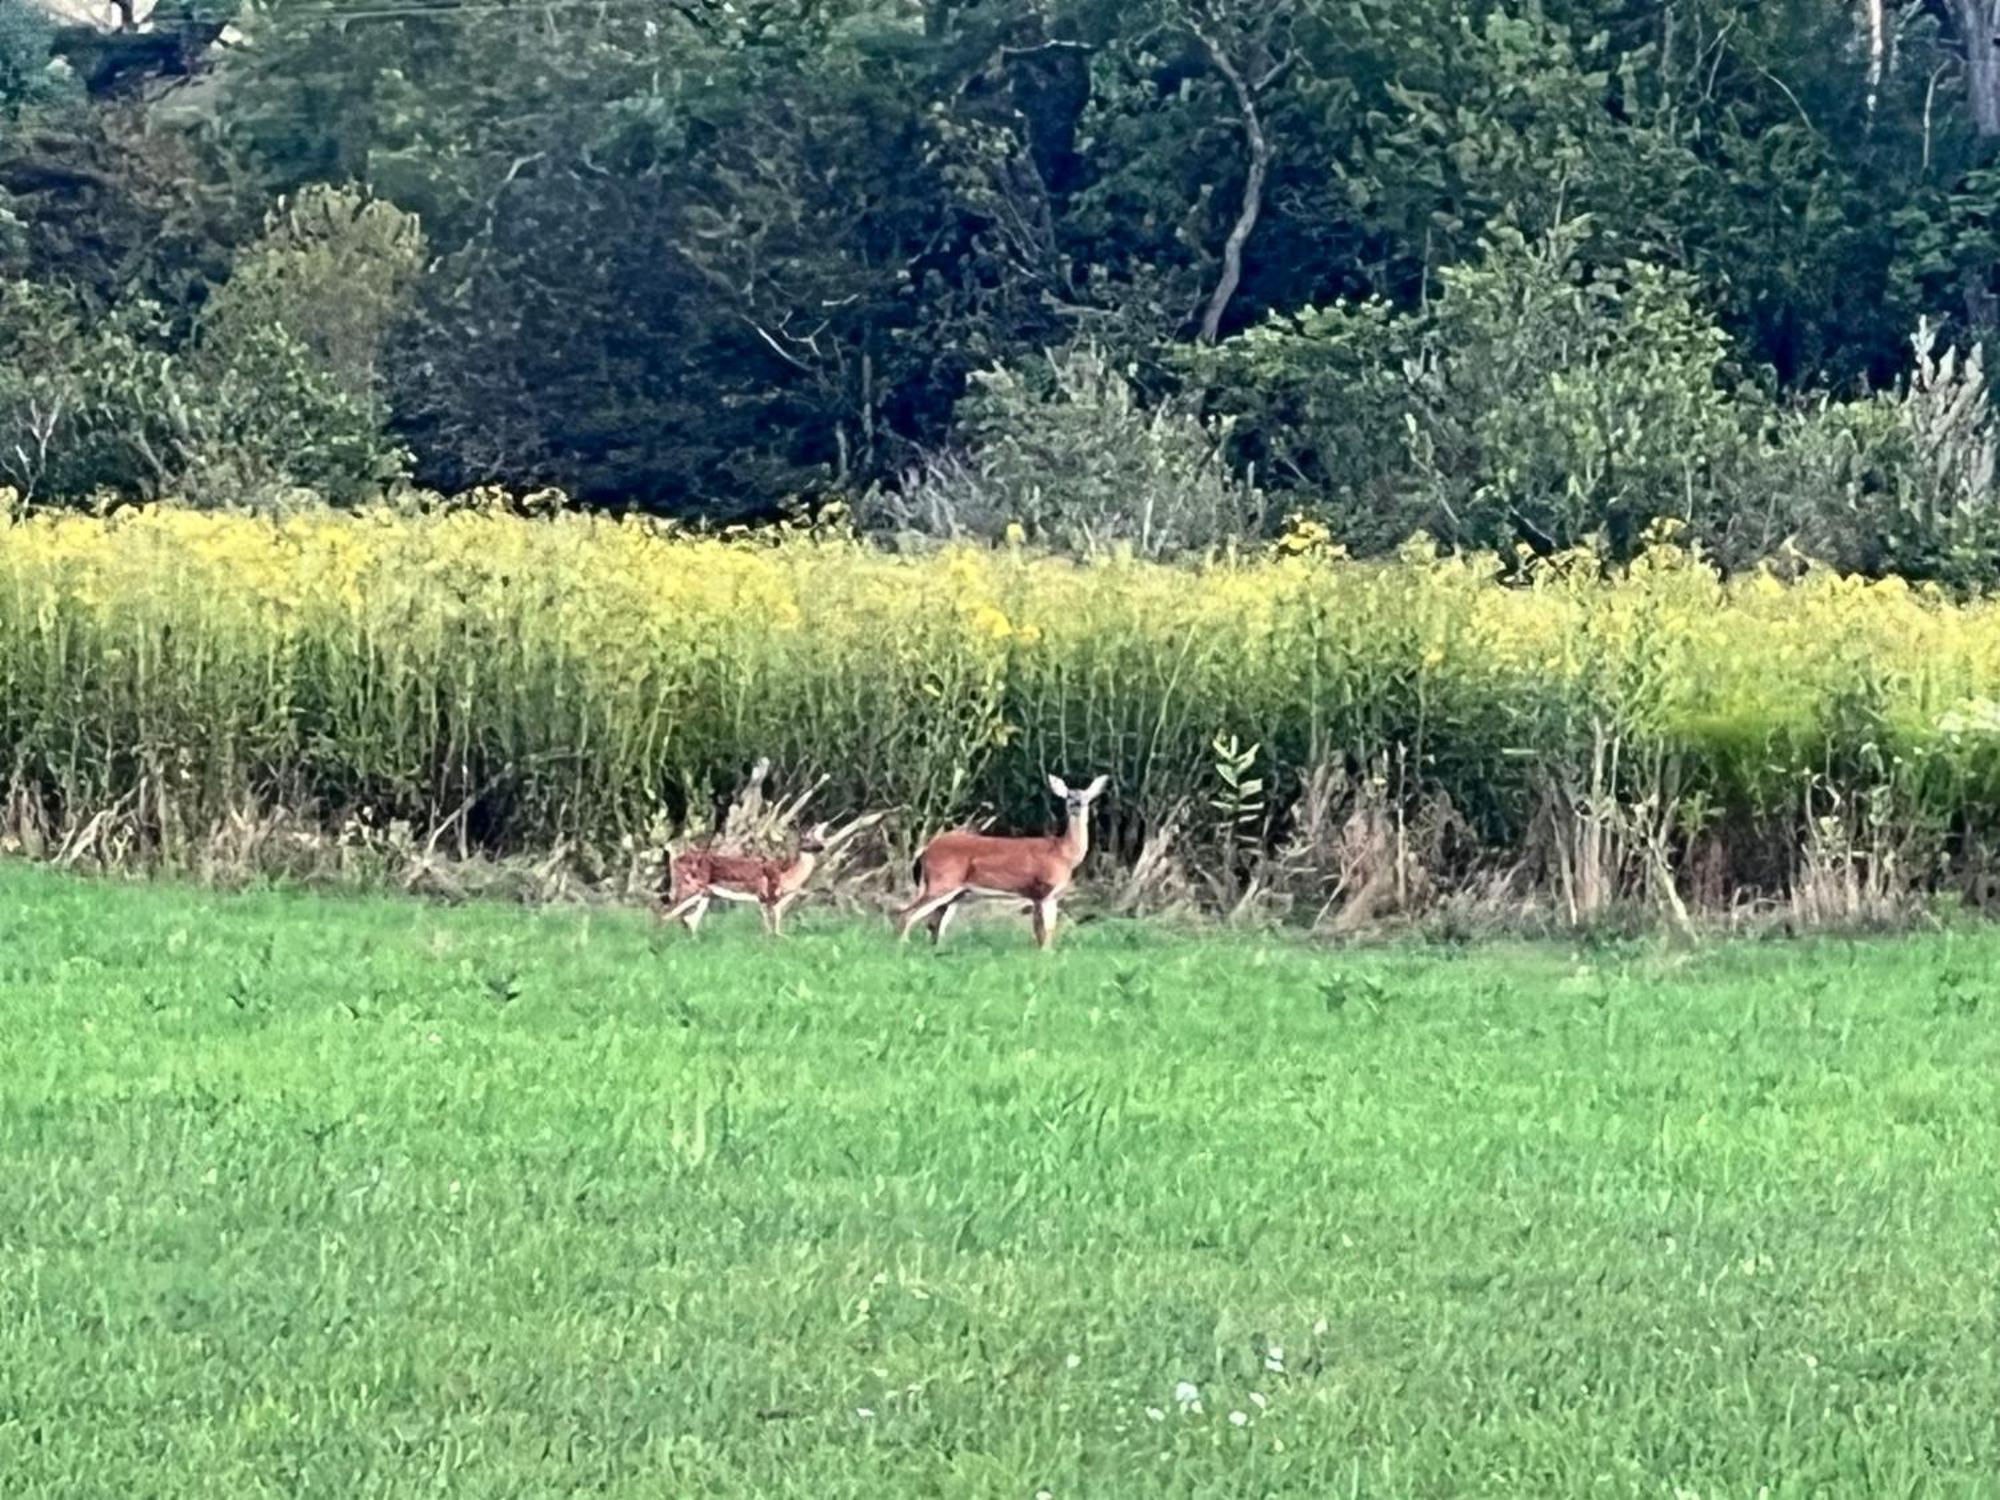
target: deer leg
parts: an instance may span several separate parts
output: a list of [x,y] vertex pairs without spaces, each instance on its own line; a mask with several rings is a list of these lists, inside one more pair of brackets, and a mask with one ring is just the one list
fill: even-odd
[[682,923],[691,936],[697,935],[700,924],[710,903],[710,897],[704,892],[691,899],[681,917]]
[[686,916],[690,909],[702,901],[702,894],[698,892],[679,894],[670,899],[672,904],[663,903],[660,910],[661,921],[681,920],[685,926]]
[[912,927],[918,922],[923,920],[940,907],[949,905],[960,894],[960,890],[952,890],[934,897],[927,892],[921,893],[911,904],[900,911],[896,919],[898,941],[906,941]]
[[1057,901],[1051,896],[1035,903],[1032,909],[1032,918],[1036,944],[1039,949],[1045,950],[1053,945],[1057,922]]
[[961,903],[958,899],[953,899],[940,906],[929,919],[929,929],[933,947],[940,946],[944,935],[950,921]]

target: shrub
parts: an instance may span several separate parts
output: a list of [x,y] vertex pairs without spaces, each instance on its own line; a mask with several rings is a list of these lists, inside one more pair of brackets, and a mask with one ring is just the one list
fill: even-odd
[[998,366],[978,374],[957,412],[961,450],[929,456],[899,491],[872,497],[870,516],[877,524],[936,537],[998,540],[1015,526],[1030,540],[1083,556],[1122,546],[1147,559],[1202,552],[1258,534],[1264,523],[1263,503],[1255,486],[1233,473],[1223,453],[1228,424],[1205,421],[1176,400],[1149,406],[1099,348],[1084,346],[1050,354],[1042,366],[1027,372]]
[[1814,557],[1840,570],[1942,583],[1962,591],[1990,587],[2000,574],[2000,495],[1995,488],[1999,442],[1980,350],[1941,349],[1928,322],[1914,334],[1911,374],[1898,390],[1782,405],[1729,366],[1726,338],[1700,308],[1687,278],[1641,263],[1595,266],[1581,256],[1588,234],[1575,230],[1532,246],[1517,238],[1495,239],[1479,265],[1444,270],[1437,302],[1411,314],[1374,302],[1309,309],[1193,357],[1188,367],[1235,419],[1239,451],[1316,498],[1337,535],[1360,554],[1380,554],[1419,528],[1456,545],[1555,552],[1600,537],[1613,558],[1629,557],[1651,522],[1677,519],[1728,569],[1746,570],[1779,552]]
[[1561,550],[1602,533],[1616,556],[1629,556],[1649,521],[1672,516],[1711,532],[1745,453],[1752,414],[1728,373],[1726,338],[1700,307],[1691,279],[1640,262],[1595,265],[1581,253],[1590,239],[1585,225],[1531,243],[1514,234],[1494,238],[1478,263],[1442,271],[1439,296],[1424,309],[1401,314],[1378,302],[1320,307],[1255,330],[1192,363],[1240,424],[1249,452],[1323,496],[1339,534],[1362,551],[1383,550],[1418,526],[1458,546]]
[[1723,553],[1741,566],[1780,544],[1846,571],[1938,582],[1960,591],[1989,588],[2000,574],[2000,494],[1995,490],[1996,426],[1980,348],[1939,350],[1934,329],[1924,323],[1913,338],[1913,369],[1903,388],[1847,401],[1824,399],[1774,418],[1772,439],[1748,476],[1742,501],[1724,532]]
[[413,216],[350,189],[315,186],[272,209],[261,238],[245,251],[205,309],[188,360],[197,408],[184,490],[191,498],[215,501],[312,489],[344,503],[378,491],[408,471],[409,457],[389,440],[380,366],[383,349],[423,263],[424,241]]
[[357,402],[380,401],[383,349],[408,300],[425,258],[425,240],[414,216],[349,188],[311,186],[270,212],[262,237],[246,250],[204,311],[201,342],[205,356],[220,366],[257,363],[268,356],[261,339],[271,330],[281,330],[341,394]]
[[144,494],[176,481],[184,470],[178,445],[184,433],[185,372],[163,346],[152,310],[140,304],[94,320],[86,316],[74,298],[60,289],[17,279],[0,282],[0,479],[28,500],[73,500],[104,489]]
[[340,191],[319,188],[278,209],[205,310],[191,340],[174,340],[157,310],[140,300],[88,319],[64,290],[17,280],[0,287],[0,478],[34,500],[76,500],[102,490],[152,497],[171,491],[195,504],[255,505],[308,490],[346,503],[380,491],[406,472],[409,458],[389,438],[377,371],[383,341],[422,255],[422,241],[408,215]]

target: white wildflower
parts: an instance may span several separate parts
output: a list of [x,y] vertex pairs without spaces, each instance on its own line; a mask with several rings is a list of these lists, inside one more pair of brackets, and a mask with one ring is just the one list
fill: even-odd
[[1240,1410],[1232,1410],[1229,1414],[1229,1420],[1232,1426],[1241,1427],[1248,1425],[1250,1419],[1246,1413]]
[[1200,1394],[1198,1387],[1194,1383],[1184,1380],[1175,1385],[1175,1401],[1184,1409],[1199,1406]]
[[1162,1409],[1155,1407],[1148,1407],[1144,1410],[1146,1415],[1151,1421],[1158,1422],[1163,1421],[1165,1417],[1165,1413]]
[[1067,1355],[1065,1362],[1066,1368],[1073,1370],[1077,1369],[1081,1365],[1082,1361],[1080,1354],[1071,1353]]
[[1269,1404],[1267,1399],[1261,1392],[1252,1392],[1248,1399],[1261,1411],[1265,1410]]
[[874,1418],[876,1414],[874,1410],[863,1407],[857,1409],[856,1414],[858,1418],[866,1420]]

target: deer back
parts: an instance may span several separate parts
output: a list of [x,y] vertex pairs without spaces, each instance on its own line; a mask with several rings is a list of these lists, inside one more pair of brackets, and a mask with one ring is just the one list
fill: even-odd
[[918,864],[926,889],[960,886],[1014,892],[1038,898],[1067,884],[1078,862],[1062,836],[1003,837],[984,834],[955,832],[941,835],[925,847]]
[[803,884],[813,865],[813,856],[802,853],[782,862],[755,856],[720,854],[708,849],[689,850],[675,858],[672,865],[675,889],[720,888],[752,894],[762,900],[771,901]]

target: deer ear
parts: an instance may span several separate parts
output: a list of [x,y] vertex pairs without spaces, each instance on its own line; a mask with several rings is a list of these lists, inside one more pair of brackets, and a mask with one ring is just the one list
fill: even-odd
[[1100,796],[1108,785],[1108,775],[1098,775],[1082,795],[1086,801],[1093,800]]
[[1049,787],[1058,798],[1068,798],[1069,790],[1063,779],[1050,772],[1047,777]]

